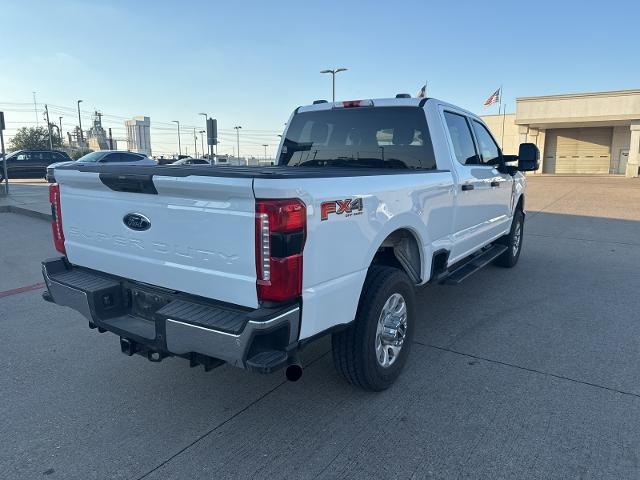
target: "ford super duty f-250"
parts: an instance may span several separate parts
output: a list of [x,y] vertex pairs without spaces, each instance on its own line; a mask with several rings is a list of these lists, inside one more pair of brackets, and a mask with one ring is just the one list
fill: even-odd
[[287,378],[296,379],[303,373],[296,352],[318,336],[331,333],[334,366],[351,383],[369,390],[385,389],[396,379],[406,361],[416,328],[415,287],[431,283],[457,283],[491,261],[506,268],[516,265],[522,248],[526,180],[521,172],[538,168],[538,151],[534,144],[521,144],[518,155],[504,156],[488,129],[475,114],[436,99],[415,99],[400,95],[392,99],[323,102],[297,108],[291,116],[279,147],[277,165],[270,167],[200,166],[124,166],[76,164],[55,169],[56,184],[50,185],[54,244],[62,256],[44,261],[45,299],[77,310],[88,319],[89,327],[118,334],[123,353],[140,354],[155,362],[170,356],[183,357],[207,370],[224,363],[264,373],[286,367]]

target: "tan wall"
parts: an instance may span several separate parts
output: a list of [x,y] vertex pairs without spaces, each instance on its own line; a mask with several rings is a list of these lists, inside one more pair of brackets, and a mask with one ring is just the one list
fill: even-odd
[[518,127],[515,123],[516,114],[506,114],[504,117],[504,146],[502,146],[503,132],[503,115],[487,115],[481,117],[502,149],[504,154],[517,154],[519,145],[520,144],[519,137]]
[[536,97],[525,97],[517,99],[517,124],[534,125],[567,123],[620,121],[636,119],[640,119],[640,89],[623,91],[560,95]]

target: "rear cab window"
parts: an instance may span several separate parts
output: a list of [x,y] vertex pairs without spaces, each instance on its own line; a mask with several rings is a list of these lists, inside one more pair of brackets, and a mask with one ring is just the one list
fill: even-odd
[[418,107],[358,107],[304,112],[294,115],[286,132],[279,160],[279,165],[296,166],[334,166],[436,170],[436,162],[424,110]]

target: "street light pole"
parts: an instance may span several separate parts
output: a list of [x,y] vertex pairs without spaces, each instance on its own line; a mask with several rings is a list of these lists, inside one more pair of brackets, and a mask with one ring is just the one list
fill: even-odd
[[53,150],[52,132],[51,125],[49,117],[48,106],[49,105],[45,104],[45,112],[47,124],[47,129],[49,140],[49,146],[50,150]]
[[194,142],[194,146],[195,158],[198,158],[197,149],[197,139],[196,130],[197,129],[193,128]]
[[239,160],[240,156],[239,137],[239,130],[243,127],[239,126],[235,126],[234,129],[236,130],[237,134],[237,157]]
[[4,112],[0,112],[0,155],[3,161],[3,170],[4,194],[7,195],[9,194],[9,188],[6,155],[4,141],[3,131],[5,128]]
[[36,98],[36,93],[37,92],[33,91],[33,97],[34,109],[36,120],[36,127],[38,127],[39,126],[38,121],[39,121],[38,114]]
[[60,129],[59,128],[60,141],[61,147],[63,146],[64,142],[63,143],[62,130],[62,116],[59,117],[59,121]]
[[[207,122],[208,114],[206,113],[199,113],[199,115],[201,115],[205,117],[205,132],[207,129]],[[208,150],[209,158],[212,158],[212,151],[211,151],[213,147],[208,145]]]
[[80,103],[84,100],[78,100],[77,102],[78,116],[79,121],[80,139],[79,148],[80,148],[82,152],[84,150],[82,145],[84,144],[83,134],[81,122],[80,105]]
[[178,141],[179,151],[179,157],[181,154],[181,148],[180,129],[180,122],[176,120],[172,121],[172,122],[177,124]]
[[335,102],[335,78],[336,74],[340,72],[347,71],[347,68],[337,68],[335,69],[331,69],[323,70],[319,73],[326,74],[331,74],[332,76],[332,101]]
[[267,156],[267,150],[268,144],[264,144],[262,145],[264,148],[264,158],[266,162]]
[[199,132],[201,136],[201,148],[203,156],[204,158],[204,134],[207,132],[204,130],[200,131]]

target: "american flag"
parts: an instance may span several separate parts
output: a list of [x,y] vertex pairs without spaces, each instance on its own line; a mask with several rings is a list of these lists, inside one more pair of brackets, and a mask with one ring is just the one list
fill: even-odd
[[416,98],[423,98],[427,95],[426,94],[427,85],[425,84],[419,91],[416,96],[418,97]]
[[490,106],[495,103],[499,103],[500,99],[501,88],[499,88],[484,102],[484,106]]

